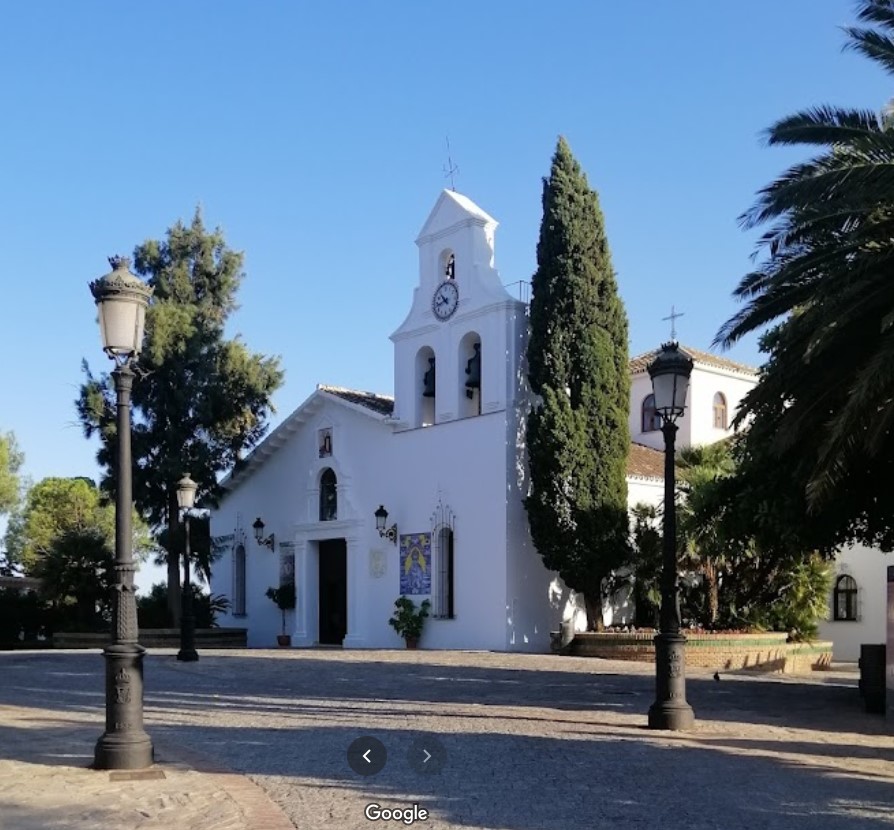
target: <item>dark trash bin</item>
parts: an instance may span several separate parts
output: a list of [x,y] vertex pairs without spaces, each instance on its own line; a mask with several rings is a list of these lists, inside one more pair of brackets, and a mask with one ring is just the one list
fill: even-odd
[[861,655],[859,661],[860,676],[859,689],[863,698],[866,712],[877,714],[885,714],[886,708],[886,644],[861,644]]

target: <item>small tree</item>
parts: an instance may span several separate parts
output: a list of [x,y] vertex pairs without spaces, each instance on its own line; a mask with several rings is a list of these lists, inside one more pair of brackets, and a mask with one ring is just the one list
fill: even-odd
[[532,489],[525,501],[532,538],[547,567],[558,572],[567,585],[585,595],[589,628],[601,629],[603,591],[606,578],[630,556],[625,462],[629,451],[629,381],[627,317],[617,289],[599,202],[564,139],[560,137],[543,190],[543,214],[537,251],[538,268],[532,279],[531,330],[527,353],[530,386],[540,399],[528,417],[526,435]]
[[282,623],[282,634],[286,635],[286,612],[295,608],[296,602],[296,588],[294,582],[287,582],[276,588],[270,586],[264,594],[273,601],[281,611]]
[[63,626],[77,630],[88,631],[103,629],[110,618],[112,598],[111,594],[114,560],[114,553],[104,534],[95,528],[68,530],[54,539],[49,549],[39,560],[32,573],[41,580],[41,593],[47,600],[51,601],[59,613]]
[[20,484],[19,474],[24,460],[24,454],[19,450],[14,433],[10,432],[5,434],[0,434],[0,516],[8,514],[18,505]]

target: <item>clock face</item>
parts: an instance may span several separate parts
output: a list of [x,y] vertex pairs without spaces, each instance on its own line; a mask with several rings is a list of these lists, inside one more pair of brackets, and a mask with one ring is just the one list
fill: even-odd
[[432,299],[432,306],[433,312],[438,319],[445,320],[449,318],[456,310],[459,298],[457,284],[452,280],[446,280],[437,287]]

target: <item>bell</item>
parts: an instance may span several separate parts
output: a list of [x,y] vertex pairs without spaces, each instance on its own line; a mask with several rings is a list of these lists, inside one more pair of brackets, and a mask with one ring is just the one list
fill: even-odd
[[429,358],[430,368],[425,372],[423,380],[423,397],[435,397],[435,358]]
[[467,365],[465,372],[468,377],[464,385],[469,389],[480,388],[481,384],[481,366],[480,343],[474,343],[474,355],[467,361]]

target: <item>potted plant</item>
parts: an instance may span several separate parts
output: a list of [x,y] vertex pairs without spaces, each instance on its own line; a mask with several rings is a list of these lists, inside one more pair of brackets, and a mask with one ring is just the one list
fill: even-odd
[[418,609],[413,601],[409,597],[401,596],[395,602],[395,610],[388,622],[395,630],[401,636],[405,639],[406,647],[412,649],[417,648],[424,624],[424,620],[429,616],[430,600],[424,600]]
[[277,636],[278,645],[282,647],[286,647],[291,645],[291,639],[290,635],[286,633],[286,611],[295,608],[296,602],[296,594],[294,582],[287,582],[282,584],[279,588],[268,587],[265,595],[273,601],[281,611],[282,619],[282,633]]

